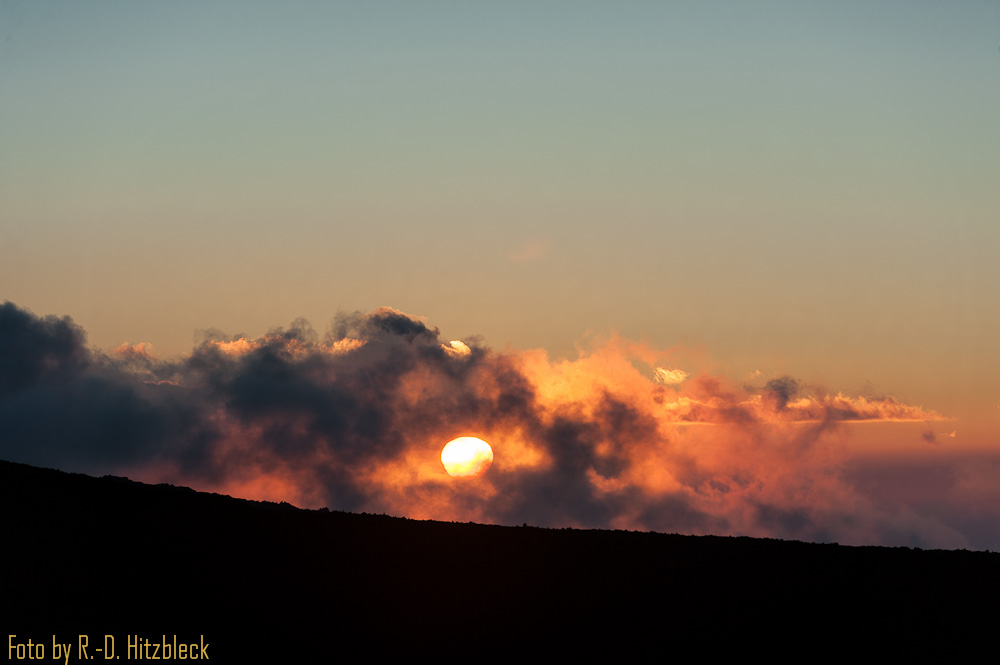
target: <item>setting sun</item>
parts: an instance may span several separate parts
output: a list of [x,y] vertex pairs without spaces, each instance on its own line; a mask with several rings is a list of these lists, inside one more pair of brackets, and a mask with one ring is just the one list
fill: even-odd
[[480,475],[486,471],[493,462],[494,456],[491,446],[483,440],[476,437],[459,437],[446,444],[441,453],[441,460],[448,474],[454,477],[472,477]]

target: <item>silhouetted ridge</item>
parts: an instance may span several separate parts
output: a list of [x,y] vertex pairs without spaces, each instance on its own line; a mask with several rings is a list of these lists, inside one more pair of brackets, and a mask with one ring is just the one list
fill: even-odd
[[667,635],[720,649],[772,639],[780,651],[804,641],[836,638],[836,646],[891,640],[894,652],[981,644],[993,630],[992,606],[1000,591],[1000,553],[825,545],[763,539],[460,524],[296,508],[288,504],[250,501],[168,485],[147,485],[118,477],[95,478],[0,461],[4,522],[5,596],[13,613],[8,632],[51,643],[53,634],[67,642],[83,632],[96,641],[108,633],[123,641],[127,635],[206,637],[214,662],[347,654],[355,644],[363,644],[366,652],[418,652],[487,644],[489,649],[556,648],[563,655],[600,647],[659,652]]

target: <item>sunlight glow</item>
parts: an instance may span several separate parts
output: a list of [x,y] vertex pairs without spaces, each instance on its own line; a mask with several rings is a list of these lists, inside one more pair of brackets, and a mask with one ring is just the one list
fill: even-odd
[[475,477],[485,472],[493,462],[494,456],[491,446],[486,442],[476,437],[459,437],[446,444],[441,453],[441,461],[449,475],[455,477]]

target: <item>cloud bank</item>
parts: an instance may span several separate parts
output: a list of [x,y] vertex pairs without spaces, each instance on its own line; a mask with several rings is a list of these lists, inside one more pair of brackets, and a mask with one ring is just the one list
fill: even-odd
[[[657,366],[670,355],[616,337],[572,360],[553,361],[541,350],[496,352],[474,339],[447,342],[422,320],[390,308],[338,315],[324,336],[301,320],[255,339],[207,332],[188,357],[158,360],[147,344],[123,345],[108,354],[86,348],[84,332],[68,318],[39,317],[9,302],[0,306],[0,455],[6,459],[75,471],[126,475],[153,482],[169,482],[251,498],[288,501],[304,506],[393,514],[425,519],[761,536],[850,543],[963,545],[965,537],[940,521],[887,508],[859,494],[843,472],[845,427],[849,421],[934,421],[942,418],[934,411],[888,399],[812,394],[792,377],[777,378],[758,389],[743,387],[723,377]],[[497,458],[486,475],[473,479],[449,478],[438,459],[443,444],[458,436],[476,436],[491,442]]]

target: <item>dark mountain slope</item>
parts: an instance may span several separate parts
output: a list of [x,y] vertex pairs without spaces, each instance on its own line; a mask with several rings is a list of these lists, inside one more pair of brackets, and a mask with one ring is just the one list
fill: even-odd
[[0,497],[3,503],[3,593],[8,634],[44,643],[50,659],[53,640],[76,643],[78,634],[88,634],[92,648],[112,634],[119,658],[137,657],[127,650],[128,638],[210,642],[209,660],[232,663],[251,656],[336,658],[363,644],[365,653],[543,649],[563,656],[607,647],[634,653],[713,652],[723,649],[741,653],[882,649],[893,652],[949,653],[992,643],[1000,588],[1000,553],[822,545],[774,540],[422,522],[391,517],[301,510],[288,505],[246,501],[169,486],[150,486],[118,478],[97,478],[0,462]]

